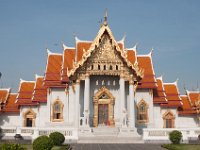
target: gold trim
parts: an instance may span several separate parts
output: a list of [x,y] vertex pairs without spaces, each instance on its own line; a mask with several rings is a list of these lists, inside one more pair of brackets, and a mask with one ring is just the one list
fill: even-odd
[[27,119],[28,118],[32,119],[32,127],[35,127],[35,125],[36,113],[30,108],[25,112],[23,114],[23,119],[24,117],[23,126],[26,127],[26,126],[27,121],[26,123]]
[[126,63],[128,67],[130,67],[134,70],[136,74],[139,78],[143,78],[144,74],[144,69],[140,68],[139,69],[138,63],[136,63],[133,65],[127,58],[127,52],[124,50],[120,49],[119,45],[118,44],[114,38],[114,37],[111,30],[107,25],[102,25],[96,37],[92,43],[89,49],[89,50],[84,53],[82,58],[79,62],[75,63],[73,63],[73,69],[69,70],[67,70],[67,73],[69,77],[73,76],[78,68],[81,66],[83,66],[86,61],[91,55],[94,50],[98,47],[100,46],[101,40],[102,35],[106,32],[108,33],[110,38],[112,42],[112,46],[116,49],[116,51],[120,53],[121,57],[123,58]]
[[[143,99],[141,100],[140,101],[137,105],[137,123],[141,124],[148,123],[149,119],[148,114],[148,110],[149,106]],[[141,104],[145,105],[145,109],[144,112],[140,112],[139,107],[140,109],[140,105],[143,105]],[[144,115],[146,119],[142,120],[139,120],[139,116],[141,115]]]
[[[51,111],[52,109],[51,116],[51,121],[54,122],[60,122],[64,121],[63,116],[63,110],[64,104],[62,103],[63,102],[58,99],[56,99],[51,106],[52,107]],[[57,102],[60,106],[61,104],[60,117],[59,119],[56,119],[52,116],[54,116],[54,106]]]
[[166,119],[171,119],[172,120],[171,124],[172,122],[171,127],[171,128],[175,128],[175,117],[173,113],[169,110],[167,111],[163,114],[163,120],[164,122],[163,127],[166,128]]
[[[114,126],[115,125],[114,118],[114,107],[115,99],[113,95],[111,93],[106,87],[101,87],[103,88],[99,89],[93,98],[94,108],[93,124],[94,127],[97,127],[98,125],[98,105],[101,104],[108,104],[108,119],[110,126]],[[104,93],[107,97],[105,98],[101,98],[101,97]]]

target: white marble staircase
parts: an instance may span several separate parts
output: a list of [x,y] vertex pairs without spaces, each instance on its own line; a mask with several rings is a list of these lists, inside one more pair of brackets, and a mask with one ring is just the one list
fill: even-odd
[[81,132],[81,134],[79,131],[79,136],[78,143],[143,143],[142,137],[136,136],[126,136],[124,137],[120,136],[120,129],[115,127],[100,127],[96,128],[91,128],[91,132],[89,133],[85,133]]

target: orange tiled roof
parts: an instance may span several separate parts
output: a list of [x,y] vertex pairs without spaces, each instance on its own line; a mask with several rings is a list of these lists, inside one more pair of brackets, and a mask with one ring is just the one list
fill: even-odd
[[34,89],[35,83],[36,82],[30,81],[32,82],[28,81],[21,81],[20,86],[20,87],[17,97],[16,101],[18,105],[37,105],[37,103],[32,102],[32,97]]
[[75,48],[69,48],[71,49],[67,48],[69,49],[65,49],[63,53],[63,60],[62,65],[61,78],[62,82],[67,82],[69,79],[67,74],[67,70],[71,70],[73,67],[73,63],[75,60]]
[[163,84],[162,79],[158,79],[157,77],[156,81],[157,79],[157,83],[158,87],[157,88],[153,90],[153,94],[154,98],[153,96],[153,102],[156,103],[167,103],[166,95],[165,92]]
[[166,95],[166,97],[168,101],[168,103],[166,104],[161,104],[162,106],[171,107],[177,107],[182,106],[181,100],[180,98],[178,89],[176,83],[164,83],[164,87]]
[[10,92],[10,89],[0,89],[0,103],[5,103],[6,102]]
[[187,95],[182,95],[181,98],[183,104],[179,110],[178,113],[181,115],[187,115],[196,114],[196,113],[195,109],[193,109],[190,103]]
[[136,60],[136,51],[132,50],[127,50],[127,57],[130,62],[134,65],[134,64]]
[[77,45],[77,62],[81,60],[83,55],[85,49],[85,52],[89,49],[92,43],[93,42],[88,42],[80,41],[82,42],[78,42]]
[[32,100],[32,101],[39,102],[47,102],[47,88],[43,86],[43,81],[44,77],[36,77],[36,83],[34,89]]
[[200,92],[196,91],[187,91],[187,94],[190,102],[192,106],[196,103],[194,102],[198,102],[196,101],[200,100]]
[[144,76],[140,82],[141,84],[137,87],[140,88],[157,88],[157,86],[154,72],[153,67],[152,61],[150,56],[137,56],[137,59],[139,67],[144,69]]
[[62,85],[61,81],[61,77],[62,61],[62,54],[58,54],[50,53],[49,52],[48,57],[46,69],[44,80],[44,86],[49,87],[53,86],[56,87],[62,87],[65,85]]
[[1,112],[15,113],[19,113],[19,108],[17,104],[16,102],[15,104],[16,100],[17,94],[14,94],[10,93],[8,97],[7,103],[6,104],[4,108]]

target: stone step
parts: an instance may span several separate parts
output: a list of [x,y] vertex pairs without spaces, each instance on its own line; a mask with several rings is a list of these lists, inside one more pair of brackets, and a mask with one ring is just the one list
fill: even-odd
[[78,143],[144,143],[141,137],[130,137],[132,138],[126,137],[118,137],[114,136],[116,137],[110,136],[96,136],[94,137],[80,137],[78,141]]
[[114,137],[118,135],[119,131],[119,129],[117,128],[113,128],[109,127],[111,128],[105,127],[100,127],[96,128],[92,128],[92,134],[95,136],[113,136]]

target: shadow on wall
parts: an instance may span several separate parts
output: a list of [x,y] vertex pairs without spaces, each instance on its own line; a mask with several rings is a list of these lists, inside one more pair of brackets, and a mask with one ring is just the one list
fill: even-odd
[[147,126],[146,124],[138,124],[140,125],[136,125],[137,131],[137,132],[139,135],[143,135],[143,129],[148,127]]
[[198,128],[200,125],[200,119],[199,121],[200,118],[198,117],[194,117],[194,120]]
[[3,126],[5,123],[6,121],[8,123],[10,119],[9,118],[8,116],[2,115],[0,117],[1,118],[0,121],[0,126]]

